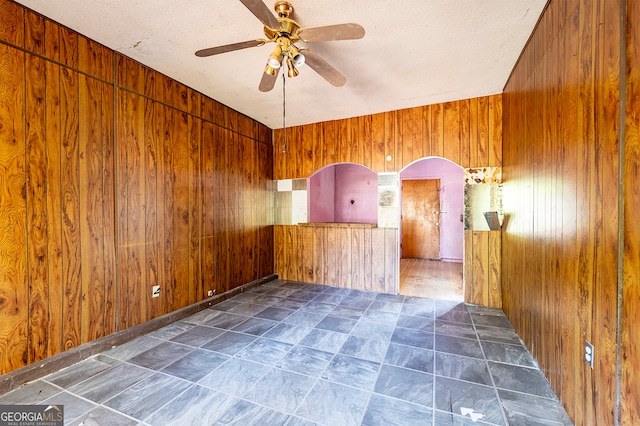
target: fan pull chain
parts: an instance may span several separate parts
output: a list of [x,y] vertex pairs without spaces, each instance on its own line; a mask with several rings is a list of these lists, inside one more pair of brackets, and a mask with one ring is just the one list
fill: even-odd
[[282,153],[286,153],[286,124],[285,120],[286,116],[286,98],[285,81],[286,81],[284,73],[282,74],[283,88],[283,138],[282,149]]

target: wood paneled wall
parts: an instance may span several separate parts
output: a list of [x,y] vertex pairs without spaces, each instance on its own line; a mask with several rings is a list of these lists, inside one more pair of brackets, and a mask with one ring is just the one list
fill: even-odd
[[[0,0],[0,375],[203,299],[209,290],[225,291],[273,273],[273,230],[267,223],[268,212],[272,207],[272,153],[270,129],[178,83],[8,0]],[[153,284],[161,287],[160,298],[151,298]]]
[[[366,166],[376,172],[398,172],[415,160],[431,156],[439,156],[451,160],[464,168],[502,166],[502,95],[483,97],[449,102],[365,116],[287,128],[287,151],[282,152],[283,129],[274,130],[274,179],[307,178],[320,168],[335,163],[350,162]],[[501,305],[499,286],[500,257],[488,250],[488,245],[478,243],[489,239],[489,232],[483,233],[465,233],[465,300],[470,303],[496,307]],[[275,272],[290,279],[299,275],[290,271],[297,270],[296,265],[278,263],[276,252]],[[340,281],[321,281],[334,276],[313,276],[315,281],[307,274],[304,281],[341,286]],[[356,258],[369,256],[368,248],[354,246]],[[399,264],[399,250],[388,250],[384,256],[392,256],[393,264]],[[297,244],[288,244],[289,254],[285,259],[296,258]],[[500,235],[490,237],[491,241],[500,248]],[[386,292],[395,292],[399,287],[397,282],[391,287],[386,286]],[[315,250],[323,253],[323,246],[317,246]],[[354,275],[353,282],[360,282],[360,277]],[[275,246],[281,241],[276,233]],[[397,270],[394,274],[395,280],[400,279]],[[381,254],[374,247],[374,253],[377,257]]]
[[496,166],[502,166],[502,95],[490,96],[436,104],[377,114],[287,128],[287,141],[286,152],[282,152],[283,129],[274,130],[274,179],[306,178],[322,167],[335,163],[348,162],[364,165],[375,172],[398,172],[415,160],[430,156],[439,156],[448,159],[465,168]]
[[640,217],[640,190],[638,190],[640,177],[640,104],[638,100],[640,96],[640,1],[627,1],[626,49],[626,104],[624,109],[626,122],[623,158],[620,162],[623,166],[623,225],[624,251],[622,259],[623,263],[623,282],[620,337],[621,341],[621,386],[620,393],[622,398],[621,411],[622,424],[640,424],[640,321],[638,313],[640,312]]
[[354,226],[316,226],[274,225],[274,267],[281,278],[310,283],[329,284],[337,287],[386,293],[392,293],[396,291],[398,268],[398,254],[399,246],[397,229],[391,229]]
[[[640,366],[637,352],[630,358],[628,351],[637,341],[638,315],[630,315],[623,343],[631,380],[627,380],[623,397],[626,413],[619,418],[616,390],[621,385],[616,375],[620,360],[616,358],[618,301],[619,203],[620,96],[624,32],[621,23],[626,7],[624,0],[551,0],[509,80],[503,96],[504,157],[503,161],[504,203],[507,225],[503,231],[502,270],[503,308],[539,364],[576,425],[639,424],[640,396],[636,371]],[[633,262],[624,266],[632,288],[621,303],[637,310],[638,258],[636,251]],[[592,370],[583,359],[585,340],[595,345],[595,364]],[[630,184],[635,195],[627,194],[637,205],[637,173],[625,177],[625,187]],[[634,15],[629,15],[629,27],[640,24],[636,5]],[[633,233],[625,238],[625,247],[640,237],[635,227]],[[637,162],[639,153],[635,151],[628,154]],[[630,220],[637,224],[637,211]]]
[[502,308],[501,285],[501,235],[500,231],[482,231],[464,230],[464,266],[463,270],[464,278],[464,301],[470,303],[493,308]]

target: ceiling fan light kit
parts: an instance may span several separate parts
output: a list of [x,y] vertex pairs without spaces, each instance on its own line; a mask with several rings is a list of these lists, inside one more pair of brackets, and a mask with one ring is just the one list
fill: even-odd
[[288,69],[287,75],[291,78],[299,74],[298,67],[306,64],[326,80],[338,88],[346,83],[346,77],[308,47],[299,48],[294,44],[298,42],[308,43],[315,42],[359,39],[363,37],[365,32],[363,27],[357,24],[350,23],[308,28],[301,28],[299,24],[290,17],[294,10],[292,5],[286,1],[276,1],[274,8],[276,15],[272,13],[262,0],[239,0],[264,24],[264,33],[267,39],[258,39],[198,50],[195,54],[200,57],[205,57],[261,45],[271,42],[276,44],[267,61],[259,86],[259,90],[265,92],[272,90],[284,59]]

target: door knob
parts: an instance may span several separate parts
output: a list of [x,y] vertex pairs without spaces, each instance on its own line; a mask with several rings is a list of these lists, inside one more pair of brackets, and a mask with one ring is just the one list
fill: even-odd
[[437,227],[439,227],[440,223],[439,225],[439,222],[436,222],[435,225]]

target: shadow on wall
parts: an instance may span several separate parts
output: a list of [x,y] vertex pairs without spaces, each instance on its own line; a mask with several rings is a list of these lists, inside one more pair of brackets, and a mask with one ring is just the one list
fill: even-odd
[[400,173],[400,180],[417,180],[440,179],[440,193],[441,211],[446,213],[441,214],[440,251],[441,260],[462,262],[463,258],[464,232],[463,214],[464,210],[464,169],[450,160],[438,157],[430,157],[417,160],[403,169]]

